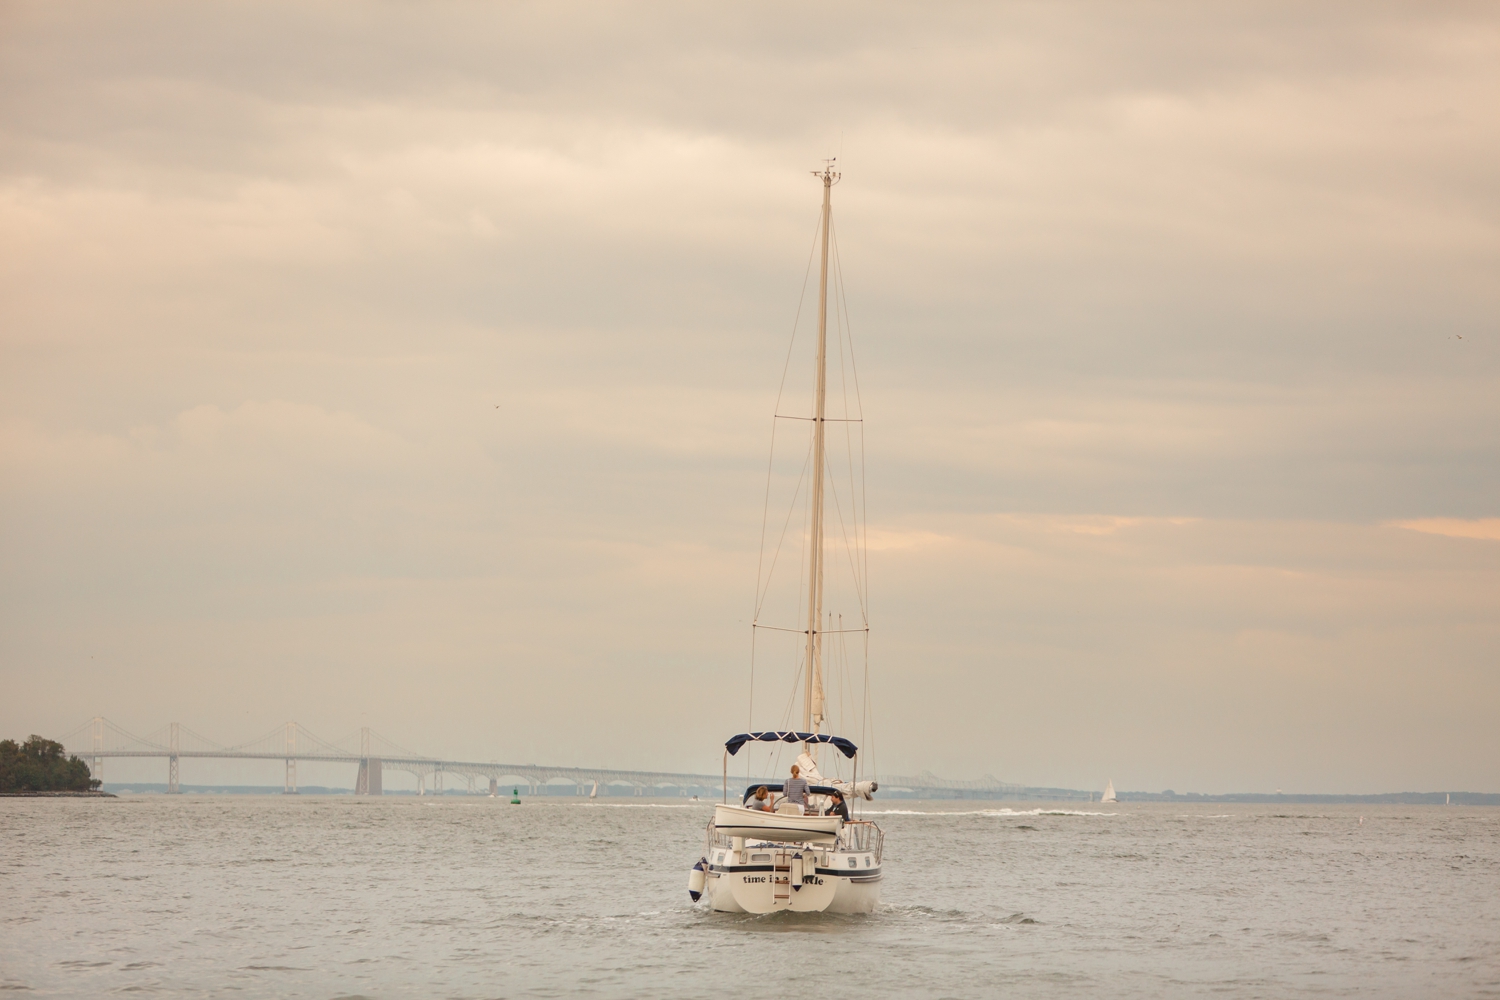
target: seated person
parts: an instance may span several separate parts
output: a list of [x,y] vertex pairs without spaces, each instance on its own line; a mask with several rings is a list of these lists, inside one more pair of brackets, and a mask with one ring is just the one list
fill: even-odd
[[805,812],[809,783],[800,776],[800,768],[794,764],[791,768],[791,776],[783,785],[783,802],[797,806],[797,812]]
[[753,796],[744,802],[746,808],[758,811],[772,811],[772,803],[766,786],[760,786],[756,790]]
[[849,810],[841,792],[834,790],[830,796],[830,804],[823,814],[824,816],[835,815],[840,816],[844,822],[850,822]]

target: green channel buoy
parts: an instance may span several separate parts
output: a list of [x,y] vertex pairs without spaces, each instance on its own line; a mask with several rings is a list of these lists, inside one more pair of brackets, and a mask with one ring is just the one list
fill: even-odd
[[518,788],[513,788],[511,804],[521,804]]

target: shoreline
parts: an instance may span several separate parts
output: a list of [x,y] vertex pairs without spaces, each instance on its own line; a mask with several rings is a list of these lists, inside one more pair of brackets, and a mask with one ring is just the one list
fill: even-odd
[[100,791],[25,791],[21,792],[0,792],[0,797],[72,797],[95,798],[119,798],[115,793]]

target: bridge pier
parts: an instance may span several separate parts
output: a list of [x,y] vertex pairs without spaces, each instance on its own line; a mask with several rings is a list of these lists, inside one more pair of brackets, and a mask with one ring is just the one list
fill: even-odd
[[362,727],[361,734],[359,771],[357,776],[355,794],[379,796],[383,794],[382,766],[380,757],[372,757],[370,752],[371,734],[369,727]]
[[491,797],[496,797],[498,790],[498,781],[496,777],[491,777],[489,780],[489,793]]
[[296,759],[294,755],[296,751],[296,722],[288,722],[286,726],[286,772],[284,788],[284,794],[297,794]]
[[102,758],[104,730],[104,717],[95,717],[91,723],[91,739],[94,755],[92,760],[91,777],[100,780],[102,789]]
[[179,724],[174,722],[170,724],[169,748],[171,752],[169,757],[168,794],[180,794],[179,779]]
[[377,757],[368,757],[361,758],[356,784],[355,795],[379,796],[383,794],[382,773],[381,759]]

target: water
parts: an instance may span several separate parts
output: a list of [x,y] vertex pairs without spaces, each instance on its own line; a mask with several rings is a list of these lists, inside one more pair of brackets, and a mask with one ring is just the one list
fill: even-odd
[[887,842],[884,906],[870,917],[714,915],[688,903],[685,877],[702,844],[709,804],[461,799],[206,796],[0,801],[0,987],[21,996],[95,997],[113,993],[245,997],[762,997],[783,991],[883,997],[1500,996],[1500,809],[1423,807],[1289,807],[1132,804],[1061,809],[891,802],[876,808]]

